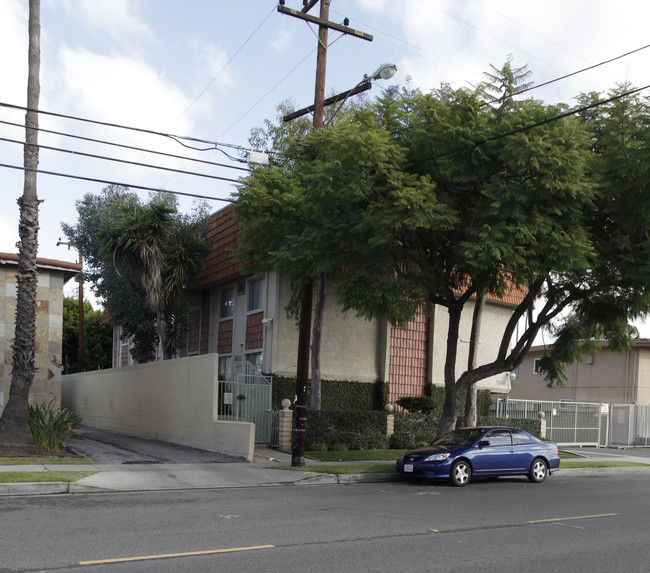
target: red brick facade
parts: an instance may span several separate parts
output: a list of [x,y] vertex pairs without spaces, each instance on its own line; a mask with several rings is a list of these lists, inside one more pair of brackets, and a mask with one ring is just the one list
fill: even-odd
[[234,220],[234,213],[231,205],[211,215],[208,231],[208,238],[212,244],[212,249],[205,259],[204,269],[196,276],[198,288],[204,288],[210,286],[218,281],[222,281],[239,273],[242,265],[231,257],[231,253],[237,246],[241,233],[238,225]]
[[262,321],[264,317],[263,311],[258,313],[247,315],[245,348],[246,350],[259,349],[263,348],[263,326]]
[[226,320],[219,322],[218,331],[218,337],[217,352],[221,354],[229,354],[232,352],[233,330],[233,319],[230,320]]
[[422,312],[403,329],[393,327],[391,330],[389,356],[389,370],[388,374],[389,390],[389,403],[393,404],[400,398],[404,396],[423,395],[427,384],[428,372],[429,320]]

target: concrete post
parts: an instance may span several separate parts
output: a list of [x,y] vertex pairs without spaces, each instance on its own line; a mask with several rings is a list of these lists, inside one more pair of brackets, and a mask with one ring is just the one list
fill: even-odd
[[279,443],[278,441],[279,450],[285,452],[292,452],[292,438],[293,416],[293,411],[289,410],[289,408],[291,401],[285,398],[281,401],[282,409],[279,413]]

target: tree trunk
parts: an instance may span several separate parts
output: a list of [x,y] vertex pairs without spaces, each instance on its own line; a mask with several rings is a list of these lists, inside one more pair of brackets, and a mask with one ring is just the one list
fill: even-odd
[[0,418],[0,444],[7,446],[32,446],[31,434],[26,419],[30,388],[34,379],[35,365],[37,270],[38,220],[37,172],[39,154],[38,141],[38,112],[40,89],[39,81],[40,65],[40,0],[29,0],[29,67],[27,93],[26,134],[26,144],[24,148],[24,188],[22,197],[18,201],[20,212],[19,234],[15,339],[13,346],[12,374],[9,399]]
[[320,358],[320,353],[322,334],[323,315],[326,297],[327,278],[325,273],[320,273],[318,278],[312,334],[311,351],[311,391],[310,410],[321,410],[321,381]]
[[[477,295],[475,303],[472,320],[472,324],[469,344],[468,363],[467,368],[469,373],[476,368],[478,349],[480,338],[480,332],[482,315],[485,304],[485,292]],[[477,422],[477,394],[476,383],[471,383],[468,387],[466,395],[464,425],[468,427],[476,426]]]
[[441,417],[438,426],[436,438],[455,429],[462,399],[462,393],[456,383],[456,371],[457,347],[462,309],[462,305],[453,305],[448,308],[449,319],[447,345],[444,374],[445,390],[445,401]]

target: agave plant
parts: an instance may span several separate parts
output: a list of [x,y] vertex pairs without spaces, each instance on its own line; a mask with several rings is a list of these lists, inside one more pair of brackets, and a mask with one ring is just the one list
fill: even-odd
[[57,452],[63,450],[65,439],[69,436],[74,434],[73,429],[82,422],[82,417],[73,413],[66,408],[53,408],[51,401],[48,405],[44,405],[32,403],[28,405],[28,411],[26,416],[32,435],[34,442],[38,444],[43,451],[48,452]]

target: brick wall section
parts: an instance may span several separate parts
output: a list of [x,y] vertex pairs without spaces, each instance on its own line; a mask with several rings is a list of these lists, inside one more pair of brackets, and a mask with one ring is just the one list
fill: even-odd
[[229,320],[226,320],[219,322],[218,331],[218,335],[217,352],[221,354],[228,354],[232,352],[233,326],[233,319]]
[[247,316],[245,350],[260,349],[263,347],[263,328],[262,321],[264,317],[263,311],[258,313],[252,314]]
[[237,246],[240,235],[239,225],[234,220],[234,213],[231,205],[211,215],[208,231],[208,238],[212,245],[212,249],[205,259],[204,269],[196,276],[198,288],[204,288],[240,273],[242,264],[233,260],[231,253]]
[[427,352],[429,340],[429,319],[421,312],[415,319],[409,322],[406,328],[402,329],[394,327],[391,329],[390,346],[389,373],[388,377],[389,387],[389,403],[394,404],[402,396],[423,395],[427,382],[428,365],[427,360]]

